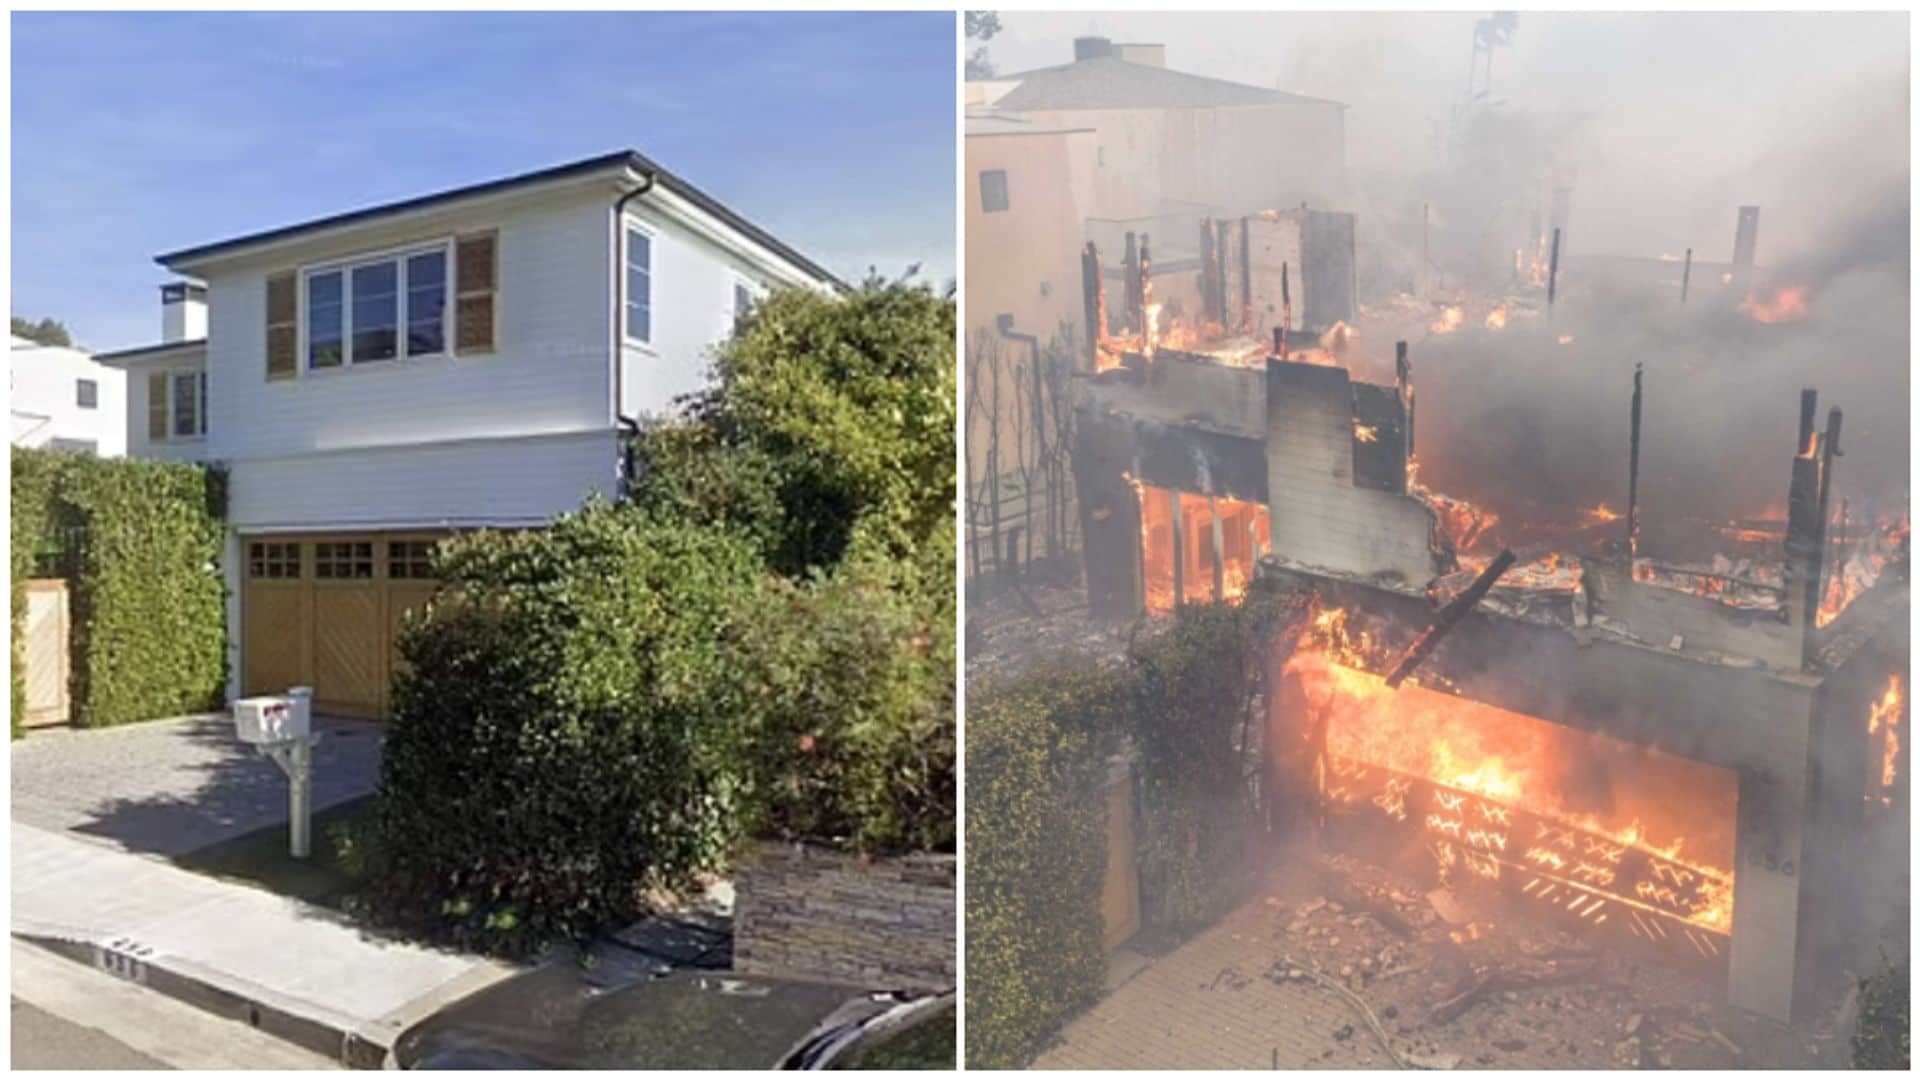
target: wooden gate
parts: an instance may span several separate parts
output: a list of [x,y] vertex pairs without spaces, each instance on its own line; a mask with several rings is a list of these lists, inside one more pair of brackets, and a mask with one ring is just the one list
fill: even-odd
[[27,599],[24,660],[25,668],[26,710],[25,722],[29,726],[45,726],[65,723],[69,720],[70,632],[69,601],[67,583],[64,579],[30,579],[25,584]]

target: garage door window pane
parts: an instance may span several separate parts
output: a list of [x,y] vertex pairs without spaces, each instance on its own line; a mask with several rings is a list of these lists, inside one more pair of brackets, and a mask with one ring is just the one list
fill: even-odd
[[434,542],[419,540],[397,540],[389,543],[389,577],[395,579],[432,579],[431,558]]
[[297,579],[300,575],[300,545],[296,543],[268,542],[252,542],[249,546],[249,576],[256,579]]
[[316,542],[316,577],[323,579],[369,579],[373,577],[372,542]]

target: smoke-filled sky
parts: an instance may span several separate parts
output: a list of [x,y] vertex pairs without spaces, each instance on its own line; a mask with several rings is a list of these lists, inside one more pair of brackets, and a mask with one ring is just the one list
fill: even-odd
[[[1896,14],[1526,14],[1493,58],[1490,95],[1458,125],[1479,14],[1048,14],[1004,13],[987,56],[1002,74],[1070,61],[1075,35],[1166,45],[1167,67],[1346,102],[1346,186],[1329,208],[1355,211],[1362,308],[1354,375],[1390,381],[1393,338],[1411,338],[1419,393],[1419,475],[1437,489],[1499,511],[1504,519],[1625,502],[1632,367],[1644,362],[1648,386],[1639,497],[1648,538],[1686,518],[1750,518],[1784,506],[1802,386],[1847,411],[1835,498],[1884,507],[1905,497],[1909,481],[1909,17]],[[1485,311],[1513,293],[1512,252],[1553,185],[1572,189],[1557,309],[1547,317],[1538,288],[1502,333],[1482,328]],[[1807,318],[1766,326],[1738,310],[1747,288],[1722,284],[1741,204],[1760,205],[1759,282],[1805,289]],[[1433,207],[1432,258],[1439,279],[1417,294],[1424,205]],[[1679,304],[1678,265],[1650,261],[1691,248],[1698,261],[1690,303]],[[1468,308],[1462,331],[1430,337],[1431,309],[1452,302]]]
[[[1692,247],[1719,260],[1731,251],[1735,207],[1746,202],[1766,207],[1760,259],[1776,261],[1805,253],[1859,201],[1894,180],[1905,191],[1909,144],[1909,22],[1907,14],[1740,14],[1522,13],[1511,42],[1492,57],[1491,100],[1544,119],[1574,142],[1575,225],[1582,254],[1655,254]],[[1431,167],[1437,139],[1465,92],[1477,13],[1364,14],[1002,13],[1002,31],[987,43],[990,61],[1003,73],[1067,62],[1075,35],[1098,34],[1116,41],[1165,43],[1168,67],[1347,103],[1347,163],[1356,175]]]

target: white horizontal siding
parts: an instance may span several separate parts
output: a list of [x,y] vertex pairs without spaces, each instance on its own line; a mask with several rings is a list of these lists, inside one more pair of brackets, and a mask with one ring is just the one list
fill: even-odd
[[366,529],[480,525],[533,525],[579,507],[594,492],[610,500],[616,495],[618,442],[610,429],[553,435],[381,447],[230,462],[229,524],[240,533],[310,529]]
[[[232,461],[341,449],[473,438],[557,433],[611,425],[608,350],[609,287],[605,255],[609,206],[594,193],[579,193],[564,201],[524,202],[455,214],[422,214],[383,228],[289,251],[276,259],[210,274],[211,437],[216,456]],[[395,360],[319,372],[301,371],[296,379],[269,382],[265,377],[265,281],[274,272],[482,229],[499,230],[498,352],[486,355]]]
[[[55,439],[94,442],[98,456],[117,457],[127,454],[127,433],[125,421],[125,374],[118,369],[94,361],[90,355],[78,349],[24,343],[15,338],[10,347],[10,406],[12,413],[12,443],[23,446],[44,448]],[[82,409],[78,403],[78,382],[84,378],[96,383],[97,403],[94,409]]]
[[706,386],[715,346],[729,337],[734,329],[734,284],[744,282],[759,296],[766,291],[762,277],[720,246],[667,219],[643,197],[627,208],[627,215],[652,234],[652,342],[647,349],[628,344],[623,351],[621,413],[628,416],[660,416],[670,411],[675,398]]

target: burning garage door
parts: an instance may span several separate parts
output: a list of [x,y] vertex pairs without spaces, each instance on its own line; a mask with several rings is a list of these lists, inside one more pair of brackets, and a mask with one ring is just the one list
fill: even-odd
[[1348,850],[1432,879],[1489,906],[1514,906],[1586,936],[1716,977],[1725,977],[1732,927],[1739,778],[1734,772],[1411,684],[1390,691],[1380,676],[1343,663],[1337,646],[1309,642],[1293,653],[1283,668],[1278,715],[1297,717],[1298,728],[1274,733],[1281,753],[1298,748],[1310,767],[1329,837]]

